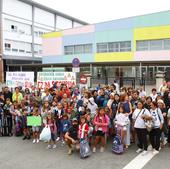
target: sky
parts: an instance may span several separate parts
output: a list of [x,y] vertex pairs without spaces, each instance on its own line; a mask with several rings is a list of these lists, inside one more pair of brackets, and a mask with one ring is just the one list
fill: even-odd
[[32,0],[54,9],[61,12],[89,23],[91,24],[93,23],[97,23],[116,19],[146,14],[163,11],[166,10],[170,10],[170,0]]

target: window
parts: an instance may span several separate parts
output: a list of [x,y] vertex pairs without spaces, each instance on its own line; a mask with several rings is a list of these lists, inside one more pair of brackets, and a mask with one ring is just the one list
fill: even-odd
[[163,41],[161,40],[151,40],[150,43],[150,50],[162,50],[163,48]]
[[129,41],[125,42],[120,42],[120,51],[122,52],[131,51],[131,42]]
[[13,25],[11,25],[11,29],[13,32],[17,32],[17,26]]
[[11,49],[11,44],[7,43],[5,43],[5,51],[10,51]]
[[14,48],[12,48],[12,52],[18,52],[18,49]]
[[137,41],[137,45],[136,43],[137,47],[137,51],[145,51],[149,50],[149,41]]
[[98,43],[97,46],[97,53],[106,53],[108,51],[108,47],[107,43]]
[[82,53],[92,53],[92,44],[85,44],[84,47],[84,52]]
[[83,53],[83,45],[78,45],[74,46],[74,54],[79,54]]
[[74,46],[66,46],[64,47],[65,55],[70,55],[74,54]]
[[166,50],[170,50],[170,39],[165,39],[164,42],[164,49]]
[[25,53],[25,50],[21,49],[19,49],[20,54],[21,53]]
[[119,43],[114,42],[112,43],[108,43],[109,52],[119,52]]

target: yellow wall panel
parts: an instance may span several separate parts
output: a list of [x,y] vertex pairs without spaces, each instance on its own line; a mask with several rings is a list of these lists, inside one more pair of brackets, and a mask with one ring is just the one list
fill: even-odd
[[157,27],[152,27],[138,28],[134,29],[134,40],[143,40],[158,39],[170,38],[170,26],[159,26]]
[[62,32],[49,32],[51,33],[47,33],[43,35],[42,34],[42,38],[50,38],[61,37],[62,36]]
[[117,52],[113,53],[96,53],[95,56],[95,61],[98,62],[107,62],[122,61],[133,61],[134,57],[133,52]]

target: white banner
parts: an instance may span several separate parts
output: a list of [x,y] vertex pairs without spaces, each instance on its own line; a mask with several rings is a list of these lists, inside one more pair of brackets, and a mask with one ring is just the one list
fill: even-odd
[[6,84],[8,87],[12,87],[14,88],[20,86],[25,89],[26,88],[32,88],[30,87],[34,85],[34,72],[6,72]]
[[37,75],[37,88],[44,89],[45,87],[49,88],[53,86],[53,85],[55,82],[58,87],[62,85],[60,84],[65,84],[68,86],[66,87],[71,87],[76,85],[76,74],[72,72],[38,72]]

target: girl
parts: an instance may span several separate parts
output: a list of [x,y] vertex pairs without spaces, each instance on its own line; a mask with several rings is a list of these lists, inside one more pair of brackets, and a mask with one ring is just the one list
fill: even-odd
[[126,140],[127,130],[127,126],[129,123],[129,119],[127,115],[126,116],[126,112],[123,104],[120,104],[118,108],[118,113],[116,115],[115,119],[115,123],[117,127],[117,130],[119,134],[121,137],[122,143],[124,146],[125,148],[126,146],[126,142],[125,138]]
[[153,150],[153,154],[158,154],[159,152],[160,143],[161,131],[164,121],[164,120],[161,110],[157,108],[157,104],[154,100],[151,104],[151,110],[150,108],[151,118],[153,122],[153,128],[149,134],[150,138],[150,142],[152,146]]
[[85,116],[81,116],[80,119],[79,131],[78,132],[80,141],[85,140],[83,139],[87,139],[89,128],[87,122],[86,124],[86,120]]
[[94,123],[96,134],[95,142],[94,143],[93,152],[95,153],[96,151],[96,147],[100,140],[101,140],[101,145],[100,152],[103,152],[106,144],[106,133],[108,132],[109,118],[106,114],[105,116],[105,113],[104,108],[100,108],[98,113],[94,118]]
[[48,143],[47,149],[48,148],[49,149],[53,148],[54,150],[56,148],[55,135],[57,131],[57,129],[54,118],[51,113],[48,113],[47,116],[46,120],[47,122],[47,127],[50,127],[51,133],[51,139]]
[[[138,145],[139,149],[135,152],[140,153],[141,151],[143,156],[147,154],[148,143],[147,145],[147,130],[145,124],[145,120],[146,120],[150,117],[150,113],[146,108],[145,110],[144,105],[142,101],[138,101],[137,106],[137,107],[133,113],[132,119],[134,120],[134,127],[136,130],[138,141]],[[143,148],[145,150],[142,152]]]
[[71,125],[69,118],[68,120],[68,115],[66,114],[64,114],[62,118],[61,124],[61,128],[62,142],[62,147],[65,143],[65,142],[64,139],[65,141],[64,135],[65,137],[66,131],[67,133]]
[[50,106],[48,101],[45,101],[42,108],[41,109],[41,115],[44,127],[46,124],[46,118],[48,113],[50,109]]
[[[40,132],[40,127],[36,126],[32,126],[33,136],[33,145],[35,143],[39,143],[39,137],[40,133],[39,130]],[[34,107],[34,110],[32,114],[34,115],[32,116],[38,117],[36,116],[40,116],[39,111],[37,106],[35,109]]]

